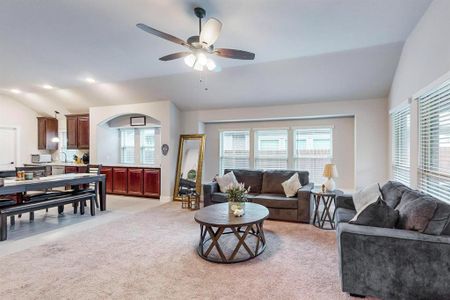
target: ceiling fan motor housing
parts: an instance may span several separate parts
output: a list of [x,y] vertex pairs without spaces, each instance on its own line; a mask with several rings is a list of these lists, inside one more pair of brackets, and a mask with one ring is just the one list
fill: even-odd
[[201,19],[205,17],[206,16],[206,12],[205,9],[201,8],[202,7],[197,7],[195,8],[194,9],[195,15],[199,18]]

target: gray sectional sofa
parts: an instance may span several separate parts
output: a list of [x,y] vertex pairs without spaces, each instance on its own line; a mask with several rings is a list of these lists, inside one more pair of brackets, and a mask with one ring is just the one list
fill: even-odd
[[[251,187],[248,197],[249,201],[266,206],[269,210],[269,219],[299,222],[310,223],[310,193],[314,183],[309,183],[309,173],[305,171],[273,170],[261,171],[263,170],[240,170],[234,169],[232,170],[225,170],[225,174],[231,171],[235,174],[237,181]],[[213,182],[203,185],[204,193],[204,205],[207,206],[217,203],[227,202],[227,197],[225,193],[221,193],[217,182]],[[299,177],[302,187],[298,192],[296,197],[289,198],[285,196],[281,183],[290,178],[296,171],[299,175]]]
[[[423,231],[429,234],[411,230],[383,228],[357,225],[348,223],[356,213],[351,195],[336,198],[336,215],[339,262],[339,269],[341,280],[342,290],[351,294],[377,297],[383,299],[450,299],[450,226],[449,219],[450,205],[425,194],[412,190],[398,182],[389,182],[382,187],[382,193],[388,205],[400,211],[400,217],[397,227],[402,227],[399,223],[405,223],[405,215],[401,216],[407,204],[412,205],[411,201],[416,201],[414,205],[425,204],[421,201],[432,201],[436,203],[432,218]],[[418,210],[422,213],[407,217],[408,226],[414,226],[414,222],[421,223],[425,217],[425,210]]]

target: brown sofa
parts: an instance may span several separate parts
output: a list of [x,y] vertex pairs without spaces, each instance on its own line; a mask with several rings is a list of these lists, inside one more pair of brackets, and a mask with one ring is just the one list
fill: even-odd
[[[233,170],[225,170],[225,173],[233,171],[239,183],[244,183],[246,187],[251,187],[248,197],[249,202],[257,203],[263,205],[269,209],[269,219],[299,222],[310,223],[310,193],[314,183],[309,183],[309,172],[305,171],[275,170],[269,170],[265,171],[259,170],[245,170],[235,169]],[[227,198],[226,193],[221,193],[217,182],[213,182],[203,185],[204,195],[204,206],[208,206],[213,204],[227,202]],[[296,171],[299,175],[299,177],[302,187],[298,192],[296,197],[289,198],[285,196],[281,183],[290,178]]]

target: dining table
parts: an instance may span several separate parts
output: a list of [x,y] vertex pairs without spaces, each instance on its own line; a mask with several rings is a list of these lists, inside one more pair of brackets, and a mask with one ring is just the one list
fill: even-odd
[[66,173],[68,174],[53,175],[42,177],[36,177],[30,180],[18,180],[14,177],[8,178],[4,178],[4,185],[0,187],[0,197],[6,195],[22,195],[27,192],[32,191],[52,190],[53,188],[70,186],[74,189],[79,189],[80,186],[91,184],[96,184],[98,187],[99,201],[100,211],[106,211],[106,176],[103,174],[77,173]]

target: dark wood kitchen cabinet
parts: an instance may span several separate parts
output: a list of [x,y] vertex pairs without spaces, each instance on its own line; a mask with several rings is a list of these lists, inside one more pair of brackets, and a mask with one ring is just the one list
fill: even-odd
[[58,120],[55,118],[41,117],[37,117],[38,127],[38,150],[58,150],[58,143],[51,140],[58,136]]
[[101,174],[104,174],[106,178],[106,193],[112,193],[113,191],[113,168],[109,167],[102,167],[101,172]]
[[116,194],[127,194],[128,190],[128,183],[127,168],[113,168],[113,193]]
[[143,169],[128,168],[128,195],[137,196],[142,196],[143,194]]
[[106,192],[109,194],[114,194],[144,197],[155,198],[160,199],[160,168],[149,168],[127,167],[102,166],[101,173],[106,175]]
[[67,149],[89,149],[89,115],[86,114],[82,115],[66,115],[67,142]]
[[143,192],[144,196],[151,197],[159,198],[160,196],[160,170],[158,169],[145,169],[144,172],[144,190]]

